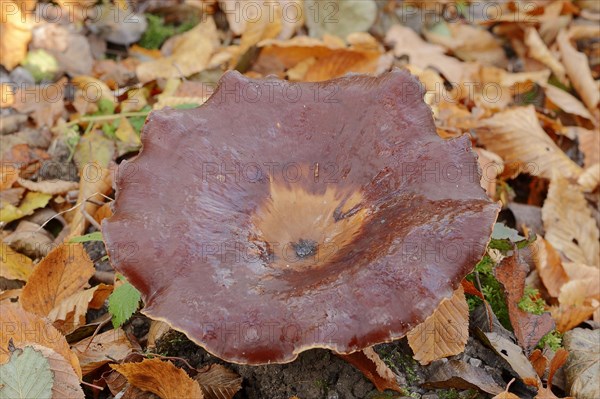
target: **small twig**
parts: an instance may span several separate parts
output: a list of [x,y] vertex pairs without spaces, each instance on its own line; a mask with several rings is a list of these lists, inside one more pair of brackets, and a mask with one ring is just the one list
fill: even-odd
[[85,352],[87,351],[93,341],[93,340],[97,335],[102,327],[108,323],[111,319],[112,318],[107,318],[107,319],[100,322],[92,335],[84,351]]
[[99,231],[101,231],[101,227],[99,223],[85,210],[85,207],[81,207],[81,212],[85,219],[91,224]]
[[100,391],[102,391],[104,388],[82,380],[80,383],[85,385],[91,388],[96,389]]
[[192,367],[185,359],[178,357],[176,357],[164,356],[153,353],[146,353],[146,355],[149,355],[157,357],[161,359],[172,360],[178,360],[183,362],[188,368],[192,370],[196,370],[196,368]]

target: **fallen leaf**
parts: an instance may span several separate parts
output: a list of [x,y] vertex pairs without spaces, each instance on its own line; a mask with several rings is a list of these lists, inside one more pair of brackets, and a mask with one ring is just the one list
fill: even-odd
[[2,241],[0,249],[0,277],[2,277],[11,280],[16,280],[27,281],[33,270],[33,261],[26,256],[15,251],[9,246]]
[[162,399],[179,399],[183,398],[196,399],[203,399],[204,396],[198,383],[189,377],[183,370],[176,367],[170,362],[156,359],[147,359],[138,363],[126,363],[119,365],[110,365],[113,369],[125,376],[130,384],[140,389],[151,392],[157,395]]
[[49,361],[38,351],[29,346],[22,349],[16,349],[11,353],[9,362],[4,364],[0,365],[0,398],[15,399],[28,399],[32,398],[41,399],[48,399],[52,398],[52,389],[54,382],[54,376],[50,368]]
[[159,59],[141,63],[136,69],[138,79],[143,83],[159,78],[186,77],[203,70],[208,65],[211,56],[215,49],[215,42],[218,40],[216,26],[212,17],[205,17],[196,27],[189,31],[173,37],[166,42],[161,50],[165,56]]
[[[88,304],[91,309],[101,307],[112,291],[114,286],[110,285],[100,284],[91,288],[77,292],[68,297],[63,299],[48,313],[47,318],[54,322],[54,326],[66,335],[72,332],[81,326],[85,324],[86,320],[85,316],[88,310]],[[99,304],[99,306],[94,306],[93,303]]]
[[518,396],[510,392],[508,392],[508,388],[509,389],[511,384],[515,381],[514,377],[508,384],[505,390],[492,398],[493,399],[520,399]]
[[66,89],[67,81],[65,77],[59,81],[54,83],[41,85],[36,85],[32,87],[21,87],[16,90],[12,107],[21,113],[29,114],[36,123],[37,127],[47,126],[52,127],[65,111],[64,94]]
[[557,298],[560,292],[560,288],[570,280],[562,265],[560,256],[550,243],[546,241],[543,237],[537,235],[537,239],[532,244],[531,250],[534,263],[540,277],[550,296]]
[[541,386],[541,382],[535,370],[525,355],[520,347],[516,345],[506,338],[495,332],[485,332],[485,336],[493,350],[501,357],[506,360],[516,374],[522,379],[525,384],[536,387]]
[[232,399],[235,394],[242,388],[242,378],[234,372],[222,365],[218,364],[212,364],[199,370],[198,374],[193,378],[199,384],[206,399]]
[[595,120],[594,118],[585,106],[575,97],[568,93],[568,92],[550,84],[543,85],[546,97],[552,103],[561,109],[565,112],[585,118],[591,121]]
[[444,299],[432,315],[423,322],[410,331],[407,335],[408,342],[414,353],[413,358],[418,361],[423,365],[429,364],[433,361],[458,354],[463,352],[468,338],[469,314],[468,307],[462,286],[460,286],[454,293],[451,298]]
[[151,320],[147,340],[147,348],[156,348],[156,343],[164,334],[170,330],[170,325],[165,322],[157,320]]
[[[553,378],[557,370],[563,366],[566,362],[569,354],[565,349],[559,348],[556,352],[550,364],[549,372],[546,387],[540,387],[536,396],[535,399],[559,399],[552,391]],[[568,397],[567,399],[572,399],[574,398]]]
[[[29,344],[38,344],[51,349],[58,353],[68,360],[80,380],[81,378],[81,369],[77,357],[70,349],[64,336],[47,321],[38,316],[26,311],[16,304],[0,303],[0,313],[2,316],[3,329],[0,335],[0,348],[8,348],[9,341],[11,340],[15,346],[21,348]],[[9,359],[9,353],[4,350],[0,350],[0,364],[6,363]]]
[[551,51],[548,48],[534,27],[527,27],[525,30],[525,37],[524,42],[528,48],[528,55],[533,58],[542,63],[550,69],[563,85],[567,83],[566,72],[564,67]]
[[575,89],[580,96],[587,107],[591,111],[595,110],[600,100],[600,92],[596,85],[590,69],[586,55],[577,51],[570,41],[569,34],[564,29],[559,33],[556,41],[561,54],[561,59],[567,73]]
[[562,252],[573,262],[600,267],[600,232],[583,194],[577,185],[570,184],[565,178],[557,177],[550,182],[547,198],[542,209],[542,216],[546,233],[545,239],[555,248]]
[[359,351],[357,351],[350,354],[339,354],[337,355],[362,372],[364,376],[368,378],[375,386],[380,391],[384,391],[388,389],[400,392],[401,390],[398,384],[396,376],[390,368],[384,363],[376,352],[370,347]]
[[99,163],[92,162],[87,164],[81,171],[80,187],[77,200],[78,207],[73,210],[73,216],[69,225],[70,229],[70,234],[69,238],[82,235],[90,222],[85,217],[83,211],[92,216],[97,211],[99,207],[98,203],[104,203],[106,194],[107,196],[112,190],[112,184],[113,172],[108,168],[102,167]]
[[564,335],[563,344],[570,354],[565,368],[565,372],[568,388],[571,395],[579,399],[596,399],[600,397],[600,386],[598,382],[600,379],[600,329],[592,330],[587,330],[578,328],[568,332]]
[[53,376],[52,395],[52,399],[84,399],[84,393],[80,385],[80,379],[71,366],[71,365],[63,356],[51,349],[37,344],[32,344],[31,346],[27,346],[26,348],[30,347],[40,352],[47,361],[48,361],[50,370]]
[[117,103],[115,96],[109,87],[102,81],[90,76],[81,75],[73,78],[72,81],[73,84],[83,96],[86,102],[95,103],[101,100],[107,101],[113,104]]
[[9,71],[16,67],[26,56],[29,42],[32,36],[31,30],[33,26],[33,19],[26,11],[21,9],[18,1],[1,0],[0,5],[0,29],[2,33],[0,40],[0,63]]
[[27,281],[20,298],[20,302],[24,309],[41,316],[48,316],[52,310],[64,300],[85,288],[89,279],[94,275],[94,267],[82,244],[62,244],[51,252],[37,265]]
[[577,182],[584,192],[589,193],[593,192],[600,184],[600,163],[596,163],[583,171],[583,172],[578,178]]
[[496,114],[492,117],[482,121],[476,130],[479,141],[484,144],[487,149],[501,156],[504,160],[506,169],[517,173],[524,172],[534,176],[540,176],[550,179],[555,172],[567,177],[578,177],[582,172],[581,168],[568,157],[552,140],[545,132],[540,125],[533,106],[527,106],[510,109]]
[[0,221],[3,222],[8,223],[26,216],[33,214],[36,209],[45,207],[53,195],[43,193],[33,192],[28,192],[18,207],[16,207],[10,204],[6,204],[2,209],[2,216],[0,217]]
[[596,309],[600,307],[598,300],[600,297],[600,288],[596,280],[583,279],[569,281],[562,286],[558,298],[559,305],[551,308],[552,315],[556,322],[556,329],[560,332],[565,332],[577,326],[582,322],[589,319]]
[[110,163],[113,159],[115,155],[115,146],[114,141],[110,139],[100,130],[93,129],[81,136],[75,149],[74,160],[80,172],[80,186],[83,187],[87,181],[93,182],[98,180],[101,175],[101,168],[107,168]]
[[110,330],[95,336],[89,337],[80,341],[71,348],[78,358],[81,366],[83,376],[91,373],[107,363],[114,362],[118,362],[126,358],[133,350],[133,346],[122,329]]
[[14,232],[13,232],[4,238],[4,242],[17,251],[33,259],[39,259],[45,256],[55,247],[54,242],[54,237],[46,230],[37,224],[26,220],[21,220]]
[[76,182],[60,180],[50,180],[35,182],[28,180],[18,178],[17,183],[28,190],[52,195],[63,194],[73,190],[77,190],[80,185]]
[[494,270],[494,275],[504,288],[504,294],[508,308],[509,316],[511,324],[518,342],[528,355],[537,344],[541,338],[554,329],[555,325],[550,313],[544,313],[540,315],[531,314],[520,309],[518,305],[525,293],[525,282],[529,268],[520,257],[518,251],[514,256],[504,258],[500,264]]
[[502,389],[486,371],[459,360],[449,360],[449,361],[432,365],[428,371],[428,376],[423,386],[428,388],[445,389],[451,389],[451,388],[464,390],[475,389],[494,395],[501,393]]
[[377,12],[377,6],[374,0],[349,1],[339,0],[305,0],[304,4],[305,18],[305,22],[311,36],[316,37],[321,37],[325,34],[329,34],[344,38],[354,32],[361,32],[369,30],[375,21]]
[[490,198],[495,198],[496,192],[497,177],[502,174],[504,167],[504,163],[501,157],[494,153],[480,148],[474,148],[474,149],[478,156],[478,162],[482,172],[480,183]]
[[540,378],[543,378],[548,364],[548,360],[546,356],[542,352],[540,349],[536,349],[529,355],[529,360]]
[[600,131],[597,127],[595,130],[590,130],[580,127],[571,126],[566,129],[572,131],[574,136],[578,141],[579,150],[584,154],[584,166],[587,167],[600,163],[600,151],[597,150],[600,146]]

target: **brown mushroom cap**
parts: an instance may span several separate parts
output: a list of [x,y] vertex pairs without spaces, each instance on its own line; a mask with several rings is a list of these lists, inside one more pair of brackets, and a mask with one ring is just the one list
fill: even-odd
[[318,346],[346,354],[372,345],[397,339],[432,313],[442,299],[450,296],[484,253],[499,208],[482,190],[477,163],[468,136],[446,141],[438,137],[430,109],[422,99],[422,90],[415,78],[405,71],[395,70],[377,77],[351,76],[320,83],[293,83],[277,80],[251,80],[234,71],[224,75],[212,97],[198,109],[153,111],[142,132],[143,150],[134,160],[121,163],[116,181],[117,194],[113,216],[102,225],[105,241],[113,266],[142,292],[145,315],[164,321],[218,357],[231,362],[250,364],[281,363],[293,361],[301,351]]

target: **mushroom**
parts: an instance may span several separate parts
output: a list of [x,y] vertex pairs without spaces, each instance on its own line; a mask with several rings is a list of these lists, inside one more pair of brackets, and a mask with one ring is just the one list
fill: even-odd
[[344,355],[373,345],[398,339],[434,312],[441,300],[449,297],[484,254],[499,207],[487,197],[479,183],[480,174],[468,135],[447,141],[439,137],[419,82],[405,70],[394,70],[377,77],[354,75],[319,83],[293,83],[276,79],[254,80],[235,72],[225,73],[213,95],[199,109],[165,109],[151,113],[142,131],[143,148],[138,156],[119,165],[113,216],[103,222],[104,238],[113,267],[141,291],[147,316],[167,323],[216,356],[230,362],[246,364],[288,363],[301,352],[311,348],[327,348]]

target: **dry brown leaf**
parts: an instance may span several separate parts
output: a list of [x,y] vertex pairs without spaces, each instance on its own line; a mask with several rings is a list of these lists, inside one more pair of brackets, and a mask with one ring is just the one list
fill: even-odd
[[114,104],[117,104],[116,96],[111,90],[106,83],[93,77],[81,75],[73,78],[72,83],[78,88],[78,92],[82,94],[86,102],[95,103],[102,99],[103,100],[109,101]]
[[12,107],[21,113],[30,114],[38,127],[46,126],[53,127],[61,115],[65,112],[64,95],[67,82],[67,78],[62,78],[59,82],[46,85],[35,85],[34,87],[20,88],[15,91],[15,101]]
[[487,372],[480,368],[474,366],[461,360],[449,360],[446,362],[437,362],[431,365],[428,369],[428,379],[422,386],[429,389],[435,388],[438,389],[458,389],[463,390],[474,389],[494,395],[501,393],[502,389]]
[[16,280],[27,281],[33,270],[33,261],[26,256],[15,251],[9,246],[2,241],[0,249],[0,277],[2,277],[11,280]]
[[566,73],[564,66],[560,62],[548,48],[534,27],[527,27],[525,30],[525,36],[524,41],[528,48],[528,55],[547,66],[563,84],[567,84]]
[[38,344],[30,344],[31,347],[40,352],[44,358],[48,360],[50,368],[53,374],[52,399],[84,399],[85,395],[80,385],[80,379],[73,369],[69,361],[64,358],[63,356],[52,349]]
[[147,338],[147,348],[156,348],[156,343],[164,334],[170,330],[170,325],[165,322],[157,320],[151,320],[150,326]]
[[156,359],[147,359],[138,363],[126,363],[119,365],[110,365],[113,369],[125,376],[130,384],[140,389],[151,392],[157,395],[162,399],[179,399],[183,398],[194,399],[203,399],[204,396],[198,383],[191,379],[183,370],[176,367],[170,362]]
[[222,365],[218,364],[212,364],[201,369],[193,379],[198,382],[206,399],[232,399],[235,394],[242,388],[242,378],[234,372]]
[[557,87],[550,84],[543,85],[546,96],[552,103],[564,111],[571,114],[580,116],[589,120],[594,121],[593,117],[583,103],[582,103],[576,98],[567,92]]
[[11,188],[16,181],[18,180],[19,176],[19,168],[17,168],[17,164],[13,164],[8,162],[2,162],[0,170],[0,190],[5,190]]
[[20,289],[9,289],[1,291],[0,292],[0,302],[5,301],[15,302],[21,294],[22,290],[22,289],[18,288]]
[[[70,222],[70,237],[78,236],[83,234],[89,223],[85,217],[80,206],[88,215],[93,215],[99,207],[96,203],[102,203],[105,199],[104,195],[108,195],[112,190],[112,184],[113,172],[108,168],[103,168],[96,163],[95,166],[86,167],[82,170],[82,174],[80,182],[80,189],[78,195],[77,204],[83,204],[73,210],[73,217]],[[87,176],[88,168],[91,174]]]
[[454,293],[452,297],[443,300],[433,314],[407,334],[408,342],[414,353],[414,359],[425,365],[439,359],[458,354],[463,352],[468,338],[468,307],[462,286],[460,286]]
[[159,59],[154,60],[141,63],[135,70],[139,80],[143,83],[159,78],[171,78],[186,77],[205,69],[209,62],[212,54],[215,50],[218,39],[216,26],[212,17],[206,16],[196,27],[182,34],[170,38],[163,46],[161,50],[165,56]]
[[570,281],[562,286],[558,297],[559,305],[551,308],[552,315],[556,323],[556,329],[561,332],[567,331],[577,326],[582,322],[588,320],[600,305],[598,301],[600,294],[597,280],[581,280],[576,280]]
[[600,244],[599,240],[600,234],[598,227],[585,198],[577,185],[569,184],[567,180],[560,177],[551,180],[547,198],[542,209],[542,216],[546,233],[545,239],[557,249],[574,262],[600,267]]
[[110,203],[106,203],[97,209],[93,216],[96,221],[100,224],[104,219],[112,216],[113,212],[112,212]]
[[551,244],[542,237],[538,236],[535,242],[531,244],[533,261],[540,277],[550,296],[557,298],[560,292],[560,288],[569,281],[569,277],[563,268],[560,256]]
[[129,355],[134,349],[122,328],[115,330],[110,330],[92,337],[89,337],[72,346],[72,350],[78,358],[81,366],[82,372],[84,376],[99,368],[105,364],[116,361],[119,362]]
[[565,367],[565,372],[569,393],[579,399],[597,399],[600,395],[600,386],[597,384],[600,376],[600,330],[576,329],[565,334],[564,339],[565,348],[571,353]]
[[497,177],[502,174],[504,167],[504,163],[501,157],[494,153],[480,148],[474,148],[474,149],[478,156],[478,162],[482,172],[482,176],[480,180],[480,183],[490,198],[494,199],[496,194],[496,189]]
[[368,378],[375,386],[380,391],[384,391],[388,389],[396,391],[400,391],[396,376],[373,349],[371,346],[362,350],[354,352],[350,354],[339,354],[339,356],[362,372],[364,376]]
[[48,316],[52,310],[64,300],[85,288],[88,281],[94,274],[94,267],[82,244],[62,244],[49,253],[35,268],[23,289],[20,302],[24,309],[41,316]]
[[597,164],[592,165],[585,169],[578,179],[577,182],[584,192],[589,193],[594,191],[600,184],[600,163],[595,163]]
[[19,1],[0,0],[0,29],[2,32],[0,39],[0,62],[6,69],[11,70],[17,66],[25,57],[27,53],[28,45],[32,36],[33,18],[18,6]]
[[465,77],[465,70],[464,63],[453,57],[447,56],[443,47],[425,41],[414,31],[411,28],[400,25],[394,25],[388,31],[385,38],[385,42],[390,45],[394,46],[393,52],[396,57],[409,56],[409,63],[423,69],[431,66],[440,72],[454,84],[462,82]]
[[89,307],[92,308],[99,308],[94,303],[102,305],[112,291],[113,285],[100,284],[87,290],[79,291],[68,297],[62,300],[48,313],[47,318],[54,322],[54,326],[66,335],[72,332],[84,324],[86,320],[85,316]]
[[54,195],[63,194],[73,190],[77,190],[80,185],[76,182],[60,180],[52,180],[36,182],[20,178],[18,178],[18,184],[27,189],[33,191]]
[[600,163],[600,151],[597,149],[600,148],[600,131],[597,127],[595,130],[589,130],[581,127],[571,126],[566,129],[578,139],[578,145],[579,149],[584,155],[584,166],[587,167]]
[[333,52],[329,55],[318,59],[308,67],[307,71],[302,80],[312,82],[322,81],[340,77],[349,72],[360,73],[372,73],[376,72],[381,54],[377,51],[365,51],[339,50]]
[[515,381],[514,377],[507,385],[506,389],[502,392],[492,398],[493,399],[520,399],[518,396],[510,392],[508,392],[508,388],[509,389],[511,384]]
[[82,376],[79,361],[75,355],[70,349],[65,337],[49,323],[43,319],[33,314],[26,311],[16,304],[0,304],[0,313],[2,317],[3,328],[0,337],[0,364],[8,362],[10,355],[7,350],[10,339],[15,346],[21,348],[29,344],[38,344],[49,348],[60,354],[68,361],[79,378]]
[[582,172],[581,168],[568,157],[552,140],[545,132],[540,125],[533,106],[527,106],[510,109],[496,114],[492,117],[482,121],[477,129],[477,135],[480,142],[485,145],[488,150],[494,152],[504,159],[506,169],[516,173],[525,172],[531,175],[552,178],[554,173],[559,173],[566,177],[578,177]]
[[518,305],[525,292],[525,280],[527,276],[529,267],[520,257],[518,253],[510,257],[504,258],[502,262],[494,269],[494,275],[503,287],[510,320],[512,326],[519,345],[528,353],[536,346],[542,337],[554,329],[554,323],[550,313],[544,313],[540,315],[531,314],[520,309]]
[[600,92],[597,87],[592,74],[586,55],[577,51],[570,41],[569,35],[564,29],[558,34],[557,41],[561,55],[561,59],[567,73],[575,89],[580,96],[587,107],[591,111],[595,110],[600,100]]

